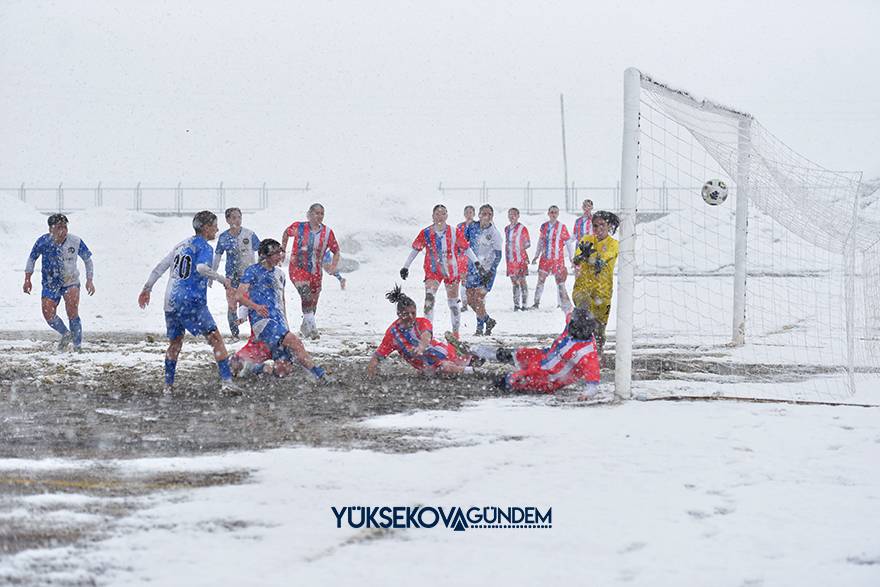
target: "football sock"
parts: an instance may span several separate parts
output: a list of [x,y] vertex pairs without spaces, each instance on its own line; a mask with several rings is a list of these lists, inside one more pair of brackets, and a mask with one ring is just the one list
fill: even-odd
[[229,380],[232,378],[231,369],[229,363],[229,358],[221,360],[217,362],[218,366],[218,369],[221,380]]
[[448,299],[448,304],[450,311],[452,328],[454,332],[458,332],[460,328],[460,301],[457,297],[456,299]]
[[543,291],[543,284],[541,283],[536,286],[535,291],[535,299],[534,297],[535,304],[539,304]]
[[526,283],[522,283],[520,287],[521,287],[521,307],[524,308],[527,306],[528,296],[528,287]]
[[238,325],[237,312],[234,310],[228,310],[227,315],[230,330],[233,336],[239,336],[239,329]]
[[473,345],[470,350],[471,354],[488,361],[493,361],[497,360],[497,347],[488,345]]
[[68,330],[64,323],[62,319],[56,315],[52,320],[47,321],[48,325],[56,331],[63,336],[67,334]]
[[175,376],[177,361],[166,358],[165,361],[165,385],[173,385]]
[[520,306],[520,294],[521,286],[514,283],[513,286],[513,299],[515,308]]
[[70,320],[70,330],[73,336],[73,343],[74,347],[80,347],[82,343],[82,325],[80,316]]

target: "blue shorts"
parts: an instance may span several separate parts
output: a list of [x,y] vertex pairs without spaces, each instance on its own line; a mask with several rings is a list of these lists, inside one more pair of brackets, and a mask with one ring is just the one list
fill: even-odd
[[294,362],[293,356],[289,348],[281,346],[271,347],[272,357],[273,361],[281,361]]
[[227,278],[229,278],[231,282],[231,287],[235,289],[239,288],[241,277],[243,276],[240,274],[233,274],[231,275],[227,275]]
[[272,350],[274,359],[275,348],[281,348],[281,344],[283,339],[289,331],[288,327],[285,324],[274,319],[265,319],[260,321],[264,325],[257,336],[257,339],[266,344]]
[[471,264],[469,267],[465,283],[465,287],[468,289],[483,288],[488,292],[492,290],[497,272],[498,271],[491,271],[490,276],[491,276],[488,284],[484,285],[481,283],[481,279],[479,274]]
[[80,288],[80,283],[70,285],[57,288],[51,288],[44,286],[42,289],[41,297],[49,299],[57,304],[66,292],[73,288]]
[[183,335],[185,331],[189,331],[193,336],[207,335],[216,330],[217,327],[207,305],[201,305],[183,309],[178,311],[166,312],[165,316],[166,320],[166,335],[169,340],[173,340]]

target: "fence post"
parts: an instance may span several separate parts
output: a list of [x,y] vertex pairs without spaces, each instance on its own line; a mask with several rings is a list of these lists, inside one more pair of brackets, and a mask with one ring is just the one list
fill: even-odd
[[140,211],[142,207],[141,186],[141,182],[138,182],[134,190],[135,208],[138,211]]
[[260,195],[261,201],[261,209],[265,209],[268,208],[268,195],[267,186],[266,182],[263,182]]
[[58,212],[63,213],[64,200],[63,193],[63,182],[60,182],[57,191],[57,198]]
[[95,191],[95,207],[99,207],[103,205],[102,194],[102,182],[99,182]]
[[182,186],[182,182],[179,182],[175,191],[175,200],[176,216],[182,216],[183,190]]
[[218,190],[218,206],[220,211],[225,210],[225,194],[223,184],[221,180]]
[[24,182],[22,182],[20,187],[19,194],[20,200],[25,203],[27,199],[25,186]]

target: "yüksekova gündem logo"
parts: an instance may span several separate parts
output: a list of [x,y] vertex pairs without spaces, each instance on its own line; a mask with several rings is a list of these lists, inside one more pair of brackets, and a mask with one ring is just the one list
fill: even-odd
[[416,506],[346,506],[339,508],[331,505],[331,510],[336,520],[336,527],[391,529],[433,528],[439,526],[456,531],[463,531],[469,528],[476,529],[537,529],[552,528],[552,508],[548,507],[543,513],[538,507],[528,506],[500,507],[496,506],[448,507]]

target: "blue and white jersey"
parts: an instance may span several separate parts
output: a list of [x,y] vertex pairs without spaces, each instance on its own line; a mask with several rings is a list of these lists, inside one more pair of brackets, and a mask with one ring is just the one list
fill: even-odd
[[206,297],[208,278],[200,274],[197,270],[197,265],[205,265],[210,268],[213,260],[213,249],[201,235],[194,235],[178,244],[154,269],[145,287],[148,291],[165,270],[170,270],[165,297],[165,312],[177,312],[191,309],[200,306],[207,306]]
[[501,235],[495,226],[491,224],[485,228],[481,226],[479,222],[474,222],[468,229],[469,235],[470,247],[483,268],[490,270],[494,270],[501,258],[501,252],[504,248],[504,244]]
[[[42,285],[44,289],[58,290],[65,287],[79,284],[79,272],[77,266],[77,255],[86,262],[91,258],[92,253],[81,239],[77,236],[69,233],[64,241],[59,244],[52,239],[51,235],[47,233],[38,238],[33,247],[26,265],[25,273],[33,273],[37,258],[42,256],[41,268],[42,272]],[[90,266],[87,262],[87,278],[91,278],[90,271]]]
[[248,296],[252,302],[266,306],[268,313],[267,317],[260,316],[255,310],[249,308],[249,317],[253,333],[258,337],[270,320],[287,327],[284,297],[284,291],[286,283],[284,271],[277,267],[270,269],[265,268],[262,264],[256,263],[246,268],[240,282],[248,285]]
[[219,235],[212,267],[216,270],[219,266],[221,256],[225,253],[226,257],[225,273],[226,277],[240,277],[248,267],[256,262],[255,252],[259,249],[260,240],[252,230],[242,227],[238,235],[233,235],[230,228]]

